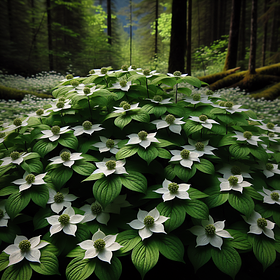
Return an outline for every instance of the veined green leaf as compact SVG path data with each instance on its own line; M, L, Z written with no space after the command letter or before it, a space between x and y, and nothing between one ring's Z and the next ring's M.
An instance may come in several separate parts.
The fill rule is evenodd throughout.
M49 196L49 191L45 184L40 186L33 186L30 190L31 197L34 203L40 206L41 207L45 207L47 202L48 202Z
M197 247L190 245L187 250L188 256L191 262L194 267L195 271L196 271L205 264L211 259L211 248L207 246L199 247Z
M194 162L195 167L199 170L204 173L211 174L215 173L215 169L213 164L208 160L202 158L201 157L200 162Z
M201 87L201 82L198 78L191 76L186 76L181 78L181 82L185 82L190 84L191 85L196 87L199 88Z
M30 173L39 173L43 172L43 165L41 161L37 159L31 159L30 161L29 159L27 163L26 161L21 165L23 169Z
M64 133L66 134L62 134L58 140L58 141L62 146L76 150L77 150L78 146L78 140L76 136L75 136L71 133Z
M158 147L157 149L158 151L158 157L166 159L170 159L171 157L171 155L169 151L163 148Z
M248 237L247 233L242 232L238 230L228 229L227 230L233 238L234 239L230 239L230 245L235 248L239 250L243 250L246 251L251 249L252 247L252 246L248 240L247 235Z
M142 110L139 110L137 111L133 114L131 114L131 118L135 120L140 122L147 123L150 121L150 116L146 111Z
M3 251L0 255L0 271L4 270L7 266L9 263L9 255L4 252Z
M243 214L248 217L250 216L254 209L254 203L252 199L249 195L247 195L244 193L234 192L230 192L229 195L228 201L231 206L242 213Z
M182 93L187 95L192 93L192 90L188 88L184 87L178 87L177 91L178 93Z
M164 106L160 105L158 106L154 106L153 113L157 118L158 118L163 115L164 115L167 110L168 109Z
M260 161L262 162L266 162L268 159L268 155L265 150L260 148L260 147L251 147L249 148L252 155Z
M147 148L139 147L138 151L137 152L140 157L146 161L147 161L148 164L150 164L150 162L154 160L158 155L158 151L156 147L151 145Z
M209 210L206 204L203 202L199 200L186 200L185 203L185 210L187 213L189 215L194 218L199 219L208 219L209 217Z
M245 159L248 154L250 153L250 149L248 147L237 144L234 144L229 147L229 152L237 159Z
M183 128L187 135L188 136L194 133L195 132L199 131L204 127L200 124L197 124L197 123L190 120L189 121L185 121L187 122L183 125Z
M181 166L181 164L175 164L174 167L174 172L178 178L179 178L185 182L188 182L189 179L193 177L196 172L196 167L193 165L191 169Z
M52 216L53 214L52 210L49 208L41 208L40 210L36 212L33 218L34 231L35 230L42 228L47 227L49 224L46 219L48 217Z
M227 201L229 197L229 193L227 192L222 192L218 191L214 193L213 192L210 196L205 199L205 203L208 205L209 209L219 206L223 204Z
M68 280L75 280L79 279L80 280L84 280L88 278L94 272L96 264L95 260L89 259L83 259L83 257L76 257L69 263L66 269L66 276Z
M119 116L114 120L114 124L121 129L122 129L131 122L132 118L130 115L121 115Z
M138 234L138 231L134 230L127 230L122 232L117 235L116 242L120 244L122 246L124 246L119 249L120 254L123 254L128 252L134 248L141 240L141 238Z
M96 168L93 164L84 160L78 160L80 161L76 161L74 165L72 167L73 170L77 173L84 176L88 176L91 175Z
M47 154L56 148L58 144L58 141L56 141L52 142L47 139L40 139L33 147L33 151L38 153L42 158L44 158L46 154Z
M97 262L96 264L95 273L98 278L104 280L117 280L120 278L122 271L122 265L119 259L118 258L113 256L110 263L104 262Z
M137 146L135 145L129 145L122 147L117 153L115 157L116 157L116 160L124 159L134 155L138 151L139 147L137 144Z
M11 194L8 198L5 206L7 212L11 219L15 218L17 214L18 214L29 204L31 197L30 198L30 193L27 191L21 191L23 192L19 192Z
M127 188L133 191L144 193L146 193L147 187L147 180L145 176L138 172L134 171L129 171L129 174L124 174L120 179L122 184Z
M165 178L171 181L174 179L176 175L174 171L174 165L167 165L164 170L164 174Z
M61 166L59 168L53 169L48 172L47 176L50 176L51 180L58 190L60 190L67 181L72 177L73 171L73 170L67 167Z
M28 262L21 262L17 265L9 266L10 267L6 268L2 276L1 280L6 280L10 279L15 280L27 280L31 279L32 275L32 270Z
M208 197L208 195L194 188L190 187L188 191L189 195L191 199L199 199L203 198Z

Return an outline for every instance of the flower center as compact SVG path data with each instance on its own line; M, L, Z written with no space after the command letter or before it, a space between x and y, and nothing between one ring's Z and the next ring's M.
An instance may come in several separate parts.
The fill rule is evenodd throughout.
M238 178L235 176L230 176L228 179L229 182L231 186L233 186L237 185L238 181Z
M193 100L196 101L200 101L201 97L201 95L197 93L193 95Z
M70 153L65 151L66 152L62 152L60 155L61 159L64 161L69 161L70 159L71 154Z
M143 72L144 75L146 76L150 74L150 70L149 69L145 69Z
M29 250L31 246L31 244L29 240L22 240L19 244L19 249L22 250L20 251L24 253L28 251L29 251Z
M97 215L101 213L102 213L102 206L97 202L95 202L91 204L91 210L93 214Z
M272 138L276 135L272 132L270 132L269 134L268 132L268 137Z
M233 104L232 102L226 102L225 105L225 107L230 108L232 108Z
M173 124L176 118L173 116L175 115L169 114L165 117L165 121L170 125Z
M262 229L263 229L267 226L267 222L265 218L259 218L257 221L257 225Z
M148 227L153 225L154 223L154 218L151 216L146 216L144 219L144 225Z
M89 94L90 92L90 88L89 87L85 87L83 90L83 91L85 94Z
M40 116L44 113L44 109L39 109L36 111L36 115Z
M239 166L232 166L231 171L232 174L237 175L241 175L241 170Z
M97 239L94 243L94 247L95 247L97 251L99 251L103 250L106 244L104 240L102 239Z
M66 79L68 80L73 79L73 75L72 74L68 74L67 76L66 74Z
M60 203L64 201L64 195L61 193L59 192L58 191L54 197L54 202L56 203Z
M110 160L106 162L106 166L108 170L112 170L116 168L116 161L112 160Z
M218 106L225 107L225 103L227 103L225 101L220 101L218 104L220 105Z
M131 69L136 70L137 66L136 68L136 65L131 65Z
M205 227L205 231L207 235L213 236L215 233L216 229L214 225L210 224L206 226Z
M113 148L115 144L114 141L115 140L109 139L106 141L106 147L111 149L112 148Z
M4 216L4 212L1 208L0 211L0 221Z
M127 82L123 80L124 81L120 81L120 85L121 87L125 87L127 84Z
M122 107L126 104L128 104L128 102L127 101L123 101L120 103L120 107Z
M162 101L162 97L159 95L155 95L153 98L154 101L161 102Z
M168 186L168 190L169 190L171 194L175 194L178 190L179 186L177 183L170 183Z
M148 133L145 131L140 131L138 134L139 139L143 141L144 140L146 140Z
M16 151L15 151L11 153L10 156L12 160L15 160L19 158L20 157L20 153Z
M245 131L243 134L243 136L247 139L251 139L252 135L253 134L249 131Z
M200 115L199 118L200 121L205 121L209 118L205 115Z
M60 132L60 127L58 126L53 126L51 129L51 131L54 135L58 135Z
M102 68L101 69L101 74L106 74L108 71L108 69L104 67Z
M272 123L267 123L266 125L268 129L273 129L274 128L274 124Z
M211 90L208 90L206 93L206 95L213 95L215 93Z
M92 126L92 123L89 121L84 121L82 125L85 130L90 130Z
M278 201L280 196L279 195L278 193L274 192L272 192L271 195L271 199L275 201Z
M176 71L172 74L175 76L181 76L182 73L180 71Z
M63 108L65 105L63 101L59 101L58 103L57 101L56 107L59 108Z
M126 103L122 106L124 110L129 110L131 107L129 103Z
M5 136L5 132L0 132L0 138L4 138Z
M21 119L17 118L13 121L13 123L15 126L19 126L23 124L22 123Z
M89 71L89 74L94 74L95 72L93 69Z
M79 85L79 81L75 80L73 80L69 83L74 87L77 87Z
M62 214L58 219L58 220L61 224L65 226L66 225L68 224L70 220L70 216L66 214Z
M35 179L35 175L31 174L28 174L25 178L26 182L29 184L30 184L34 183Z
M124 71L128 71L128 66L126 65L122 65L121 69Z
M66 99L64 97L60 97L58 100L58 101L65 102Z
M201 151L205 150L204 149L204 144L201 142L197 142L195 145L196 150Z
M266 170L267 170L271 171L274 167L273 164L269 163L267 163L266 166Z
M180 154L183 159L188 159L190 154L190 151L186 149L182 150Z

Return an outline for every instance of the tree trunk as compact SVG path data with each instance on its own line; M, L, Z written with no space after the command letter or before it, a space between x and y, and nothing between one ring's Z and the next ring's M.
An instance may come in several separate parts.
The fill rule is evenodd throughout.
M246 37L245 33L246 25L246 0L241 0L242 2L241 14L240 25L240 30L239 43L240 41L239 48L238 61L242 61L245 59L246 47Z
M187 35L187 59L186 72L189 74L187 75L191 75L191 44L191 37L192 19L192 0L188 0L188 18Z
M130 0L130 65L132 65L132 36L133 38L132 29L132 0Z
M158 49L158 19L159 15L158 4L158 0L156 0L155 15L155 57L157 57Z
M48 38L48 42L49 60L49 70L53 70L54 69L53 56L53 48L52 33L52 29L51 24L52 26L51 6L51 0L46 0L47 10L47 20Z
M111 0L107 0L107 30L108 42L111 46L112 44L112 32L111 17Z
M254 74L256 73L255 69L256 65L256 47L257 21L257 0L252 0L251 20L251 30L250 45L250 49L249 68L249 72L250 74Z
M171 74L175 71L180 71L184 74L185 62L184 64L185 59L186 45L186 4L187 0L172 0L172 16L171 37L170 44L169 65L168 70Z
M264 22L263 30L263 34L262 51L262 66L265 66L265 57L266 53L267 37L267 26L268 22L266 19ZM265 0L264 5L264 13L266 13L267 9L268 0Z
M232 0L231 22L230 25L229 38L227 55L223 71L236 67L237 59L238 46L239 28L240 17L241 5L241 0Z

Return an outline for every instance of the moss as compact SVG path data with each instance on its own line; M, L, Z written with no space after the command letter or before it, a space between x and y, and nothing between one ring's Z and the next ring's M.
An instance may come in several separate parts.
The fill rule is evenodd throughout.
M257 99L264 98L267 100L272 100L280 96L280 83L278 83L274 85L259 93L255 94L251 94L250 97Z

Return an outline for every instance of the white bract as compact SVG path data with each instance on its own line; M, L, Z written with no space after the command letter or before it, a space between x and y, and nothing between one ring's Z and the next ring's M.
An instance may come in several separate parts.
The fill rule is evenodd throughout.
M92 205L87 204L81 207L80 209L83 211L85 211L84 216L83 223L95 220L96 219L98 223L104 224L106 225L110 218L110 215L107 210L107 206L104 210L103 207L96 201L91 204Z
M84 216L79 214L75 214L74 208L70 207L65 209L62 213L62 215L54 215L47 218L46 218L49 224L51 225L50 230L50 236L59 232L62 231L66 234L69 235L75 236L75 235L77 228L76 224L80 223L83 220Z
M25 153L27 152L20 153L16 151L13 151L10 155L9 157L5 157L1 159L0 160L3 161L0 166L5 166L11 163L19 165L23 162L24 158L31 154L32 153Z
M124 81L120 81L122 82L117 82L113 84L113 88L116 89L120 89L124 91L128 91L130 87L132 82L130 81L126 82Z
M137 229L139 234L139 235L142 239L143 240L149 237L154 233L165 233L163 223L169 219L169 217L161 216L159 212L155 207L154 209L148 212L143 210L139 209L137 216L137 219L134 220L129 223L128 223L133 229Z
M94 132L97 131L99 131L105 128L99 127L102 125L100 124L93 124L89 121L84 121L82 125L79 125L72 128L74 131L74 136L78 136L83 134L84 133L90 135Z
M98 231L94 234L93 235L91 240L86 240L79 243L78 244L82 249L86 250L85 254L84 259L91 259L97 257L102 261L104 261L110 263L111 259L113 255L112 251L114 251L118 250L122 247L119 243L115 242L117 235L108 235L106 236L99 228Z
M144 131L141 131L137 134L134 133L127 136L128 137L130 138L127 144L125 145L134 144L138 144L146 149L148 147L149 147L152 142L154 142L159 143L159 142L155 137L156 133L148 133Z
M213 102L207 98L209 97L207 96L202 96L199 94L196 93L192 95L192 96L184 98L184 101L191 104L195 104L202 103L210 104Z
M180 121L184 118L183 117L179 118L176 118L172 115L170 114L166 116L162 116L162 120L155 120L150 123L152 123L156 125L157 130L168 127L172 132L179 134L181 133L182 127L181 125L185 123L184 121Z
M258 146L258 141L262 141L263 140L259 139L259 136L255 136L249 131L245 131L244 133L237 131L235 131L235 134L237 134L232 136L232 137L236 137L237 139L237 141L245 141L250 144L256 146Z
M121 113L133 110L137 110L142 109L138 107L139 103L134 104L130 105L129 103L125 103L122 107L112 107L116 109L116 110L112 112L117 113Z
M188 192L187 192L190 186L190 184L183 183L179 184L172 182L166 179L165 179L163 183L162 184L162 188L160 188L156 190L153 191L160 194L162 194L163 201L168 201L173 199L176 197L180 199L190 199Z
M229 178L230 176L241 175L242 175L243 178L252 178L250 174L249 175L250 168L249 166L244 164L240 162L232 162L231 164L225 163L223 167L217 170L217 172L222 173L224 178Z
M199 154L199 157L203 156L204 154L209 155L213 155L215 154L211 151L217 148L208 145L209 141L209 140L200 141L198 142L193 140L189 138L188 140L190 144L191 145L187 145L181 146L185 149L190 150L188 151L193 151Z
M97 168L92 174L102 173L106 176L113 174L113 173L118 174L127 174L127 173L124 167L125 163L125 160L121 160L115 161L114 159L110 158L104 158L102 162L95 162Z
M154 99L145 98L147 99L145 100L149 100L154 103L163 105L167 104L171 104L173 102L169 101L172 99L170 98L162 99L161 96L154 96Z
M275 203L280 205L280 192L279 190L275 190L271 191L267 189L263 188L263 192L259 192L259 194L260 194L264 197L263 202L269 204L275 204Z
M40 241L40 236L34 237L28 240L25 236L21 235L17 235L14 241L14 244L8 246L4 251L5 253L9 255L9 262L8 266L18 263L24 259L24 258L32 262L36 262L40 263L40 260L41 252L38 250L48 245L49 243L45 241Z
M242 192L244 187L248 187L252 185L252 184L246 181L243 181L243 179L242 175L233 175L226 178L219 178L217 179L221 182L220 186L220 190L223 191L231 191L229 190L239 191L241 194Z
M276 174L280 174L280 170L278 166L278 164L274 164L269 162L265 164L266 163L261 162L260 164L255 166L256 168L261 169L263 173L266 177L267 178L274 176Z
M45 181L43 179L47 173L40 174L35 176L36 175L30 174L27 172L25 172L22 179L18 179L12 182L13 183L17 185L19 185L19 192L29 189L32 185L41 185L45 184Z
M58 126L53 126L52 129L48 130L44 130L40 131L45 135L43 135L38 139L43 139L47 138L52 142L53 142L59 139L61 135L71 130L72 129L68 128L70 126L66 126L61 128Z
M247 223L250 224L250 229L248 233L251 233L259 235L263 233L268 237L274 239L274 233L272 229L273 229L275 225L276 224L264 218L262 218L261 214L258 213L254 211L249 218L247 218L244 216L242 216Z
M176 150L172 150L170 151L173 156L170 160L170 162L177 161L179 161L182 166L187 168L191 168L193 164L194 161L199 162L200 162L199 155L197 152L194 152L184 149L182 151Z
M100 153L109 151L113 154L116 154L119 150L117 145L120 140L116 139L115 140L109 139L103 136L99 136L99 137L101 141L102 142L98 142L91 145L100 149L99 150Z
M69 151L65 151L61 153L60 156L56 156L48 160L53 161L50 164L50 165L55 164L61 164L61 163L65 166L71 168L71 166L76 162L74 161L82 159L84 158L80 155L83 153L70 153Z
M7 227L8 225L8 221L10 218L6 211L5 207L6 203L6 199L5 199L1 201L0 202L0 227Z
M219 248L221 251L221 248L223 243L223 239L221 238L233 238L225 229L224 231L225 221L218 221L214 223L214 222L213 218L209 215L209 219L207 220L202 220L201 223L202 227L197 225L192 227L190 230L193 234L197 236L196 241L197 245L195 246L204 246L210 243L213 247Z
M191 116L189 119L195 122L199 123L204 127L208 129L211 129L212 128L212 124L220 124L214 120L210 119L205 115L202 115L198 117L196 116Z
M3 124L4 130L2 131L7 132L8 132L19 128L27 126L28 124L29 117L27 118L26 119L22 121L20 118L16 118L13 122L13 123L9 125L10 124Z

